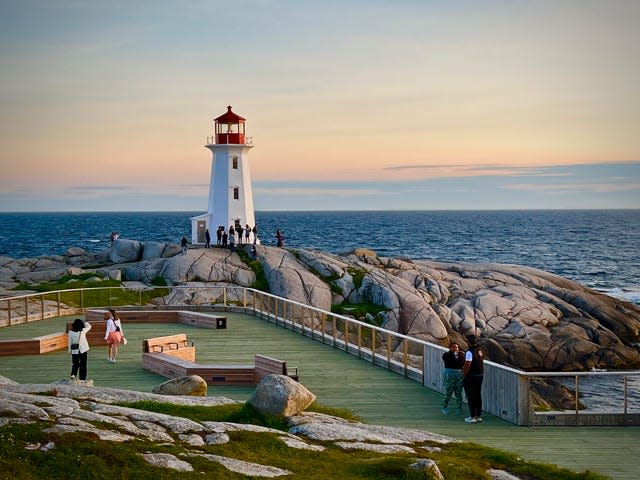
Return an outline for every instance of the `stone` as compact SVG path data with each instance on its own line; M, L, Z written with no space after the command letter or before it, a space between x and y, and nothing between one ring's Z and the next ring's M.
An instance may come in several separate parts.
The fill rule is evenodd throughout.
M145 453L141 455L149 464L158 467L167 468L172 470L189 472L193 471L193 467L189 463L179 459L175 455L164 453Z
M192 453L188 456L196 456L220 463L222 465L229 470L250 477L265 477L270 478L289 475L292 473L289 471L275 467L269 466L238 460L216 455L200 453Z
M435 461L428 459L422 459L414 463L409 466L413 470L426 472L431 476L429 477L438 480L444 480L444 477L438 467Z
M197 375L192 375L190 376L181 377L169 380L153 388L152 392L157 394L166 395L178 395L201 396L207 396L208 387L206 381L201 377Z
M282 375L268 375L257 385L255 390L247 402L257 410L261 412L274 415L293 416L303 411L315 401L316 396L299 383L289 377Z
M389 454L394 453L405 453L414 454L415 450L412 448L405 445L391 444L379 444L360 442L335 442L335 445L345 450L363 450Z
M142 245L139 241L120 238L115 240L111 247L109 257L110 261L114 263L121 263L136 262L141 259L142 251Z

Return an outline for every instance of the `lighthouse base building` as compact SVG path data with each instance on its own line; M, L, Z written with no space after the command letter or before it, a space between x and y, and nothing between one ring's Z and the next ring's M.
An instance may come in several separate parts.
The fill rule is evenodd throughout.
M193 244L206 244L206 230L208 229L212 244L216 245L216 231L221 228L228 233L232 226L235 232L239 227L243 230L242 241L245 242L245 231L247 224L251 230L256 226L253 204L252 189L248 153L253 146L250 138L245 135L245 119L231 111L232 107L228 105L226 113L214 119L215 135L208 138L205 147L212 151L210 187L207 212L191 218L192 231L191 240ZM254 242L253 231L250 235L250 241Z

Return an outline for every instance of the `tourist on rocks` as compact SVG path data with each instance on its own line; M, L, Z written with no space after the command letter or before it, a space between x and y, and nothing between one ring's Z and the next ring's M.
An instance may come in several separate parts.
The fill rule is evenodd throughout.
M217 246L221 246L222 242L222 235L224 228L220 226L219 226L216 232L217 244Z
M229 230L228 241L231 252L234 252L235 250L235 232L232 226Z
M88 352L90 348L86 336L87 332L92 329L89 322L84 322L79 318L74 320L71 331L68 334L68 350L72 357L72 362L71 379L75 380L77 375L80 380L86 380L87 376L87 362Z
M280 229L277 229L276 232L275 236L277 244L277 247L282 248L284 245L284 237Z
M463 379L463 385L468 402L470 412L470 416L464 419L466 423L477 423L482 421L482 402L481 389L483 381L483 370L484 354L477 344L477 339L475 335L469 335L467 339L469 347L465 355L465 360L462 371Z
M223 249L226 249L228 244L228 234L223 228L221 235L222 240L222 244L221 245Z
M209 248L210 247L211 237L208 227L206 230L205 228L205 248Z
M184 256L187 252L188 238L187 240L186 236L183 236L181 242L182 253Z
M258 238L258 229L257 224L253 226L252 232L254 237L253 239L253 243L254 245L257 244Z
M248 223L245 226L245 243L248 244L249 244L250 240L251 229Z
M237 225L239 226L236 229L237 237L237 241L238 245L241 245L243 242L243 229L241 225Z
M448 406L451 397L454 396L456 401L456 413L461 415L462 409L462 391L463 387L462 374L462 368L465 362L463 353L459 351L459 345L452 341L449 346L449 350L442 355L442 359L444 364L443 377L443 383L445 390L445 396L442 405L442 412L445 416L449 413Z
M108 358L110 362L115 363L118 351L118 345L122 343L126 345L126 340L123 331L122 324L115 310L109 308L109 312L105 312L104 318L107 322L105 332L105 337L104 337L108 344Z

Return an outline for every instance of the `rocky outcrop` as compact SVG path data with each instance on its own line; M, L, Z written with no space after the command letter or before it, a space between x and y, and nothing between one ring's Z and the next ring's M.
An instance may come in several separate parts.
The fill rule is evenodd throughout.
M554 370L627 369L640 368L640 307L597 292L565 278L529 267L499 264L437 261L379 257L371 250L357 249L347 256L300 249L285 249L257 245L256 252L270 293L325 310L349 305L341 311L358 319L413 337L443 345L455 340L465 348L465 335L475 332L491 360L527 370ZM218 248L189 250L182 256L177 245L118 239L111 249L96 255L72 247L65 255L19 260L0 257L0 288L12 288L22 282L36 283L55 279L64 274L93 271L104 276L150 283L159 275L170 285L229 285L252 286L257 280L256 273L235 253ZM173 291L161 300L167 304L180 304L216 302L219 295L181 289ZM350 314L358 305L367 305L367 314Z
M198 422L188 419L143 410L112 405L118 403L151 400L164 403L211 406L238 403L219 397L198 397L168 396L129 391L91 387L74 382L63 381L53 384L19 384L0 376L0 427L10 424L40 424L43 433L55 435L52 442L25 445L26 449L55 453L59 438L71 433L81 432L99 441L122 442L137 442L142 450L139 454L149 465L182 472L194 471L194 464L201 465L203 460L217 463L232 472L253 477L277 477L291 475L290 471L277 467L209 453L201 448L208 445L234 442L228 432L246 432L276 436L286 448L324 452L324 443L333 442L338 448L376 451L389 454L410 453L417 457L410 468L429 471L438 478L439 470L435 461L422 456L431 451L440 451L439 447L457 441L449 437L416 430L361 424L326 415L298 413L287 420L291 428L288 432L255 425L208 421ZM158 452L158 447L168 446L180 454ZM313 427L317 424L324 427L319 430ZM234 456L241 455L242 450L238 450Z

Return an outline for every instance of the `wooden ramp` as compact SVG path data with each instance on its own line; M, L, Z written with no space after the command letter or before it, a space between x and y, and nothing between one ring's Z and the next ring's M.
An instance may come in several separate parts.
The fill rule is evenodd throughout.
M197 343L199 362L203 364L251 365L256 354L286 359L301 368L304 386L316 395L319 404L340 408L347 408L369 423L421 429L513 452L526 459L556 464L572 470L592 470L615 479L637 479L640 466L640 427L523 427L510 424L488 414L482 424L468 425L462 420L468 411L465 404L463 415L442 415L440 411L442 396L413 381L328 346L248 315L226 313L231 329L201 329L179 323L124 325L129 344L120 348L117 363L108 362L106 347L91 346L88 361L88 374L96 386L128 389L149 392L167 378L142 368L140 346L145 338L185 333ZM69 377L72 362L65 349L43 355L4 356L0 362L0 374L22 383L48 383ZM64 330L66 323L74 317L65 317L12 326L0 329L0 340L34 337ZM245 402L254 391L254 386L211 386L208 394ZM638 405L629 405L637 411Z

